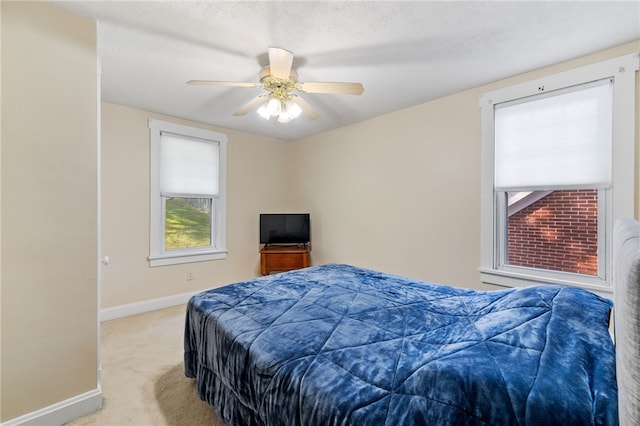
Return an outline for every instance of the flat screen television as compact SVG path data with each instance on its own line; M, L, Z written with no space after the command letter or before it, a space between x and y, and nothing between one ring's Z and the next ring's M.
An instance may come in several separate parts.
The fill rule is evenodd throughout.
M310 215L307 213L280 213L278 214L260 214L260 243L265 245L272 244L306 244L310 242Z

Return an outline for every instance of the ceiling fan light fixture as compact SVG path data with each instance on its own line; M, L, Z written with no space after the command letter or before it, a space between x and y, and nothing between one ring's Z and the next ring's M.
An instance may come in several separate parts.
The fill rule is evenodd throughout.
M297 103L291 99L281 99L275 96L270 96L266 102L265 102L257 109L257 113L266 120L270 120L271 117L276 117L279 123L286 123L298 117L302 113L302 108Z
M301 107L294 101L290 99L286 102L286 110L289 115L290 115L291 119L297 118L301 113L302 111Z
M278 117L278 122L281 123L287 123L293 119L290 114L285 111L282 111Z
M266 111L273 117L274 117L278 116L281 112L283 108L282 107L282 103L279 99L273 98L271 98L266 104Z
M271 118L271 113L267 110L267 106L268 102L266 102L259 107L257 111L258 114L265 119L268 120Z

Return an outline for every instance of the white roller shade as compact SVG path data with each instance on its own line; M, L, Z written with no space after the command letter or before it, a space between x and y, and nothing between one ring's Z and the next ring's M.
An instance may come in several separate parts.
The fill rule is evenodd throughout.
M526 189L589 188L606 188L611 182L612 144L612 82L608 79L559 92L497 105L495 109L495 189L504 191Z
M216 143L183 137L162 131L160 139L160 191L162 195L174 195L178 194L208 196L217 196L219 191L218 173L219 165L219 145Z

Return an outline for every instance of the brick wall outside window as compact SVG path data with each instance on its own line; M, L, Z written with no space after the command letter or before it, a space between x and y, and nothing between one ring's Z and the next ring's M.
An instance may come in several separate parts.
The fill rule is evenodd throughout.
M566 190L555 191L511 216L508 222L508 264L560 271L593 275L597 275L597 235L598 209L597 190Z

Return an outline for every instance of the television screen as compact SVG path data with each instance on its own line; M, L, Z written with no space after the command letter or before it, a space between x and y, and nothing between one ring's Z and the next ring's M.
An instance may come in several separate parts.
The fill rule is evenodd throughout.
M290 213L286 214L260 214L260 244L305 244L310 242L310 215L307 213Z

